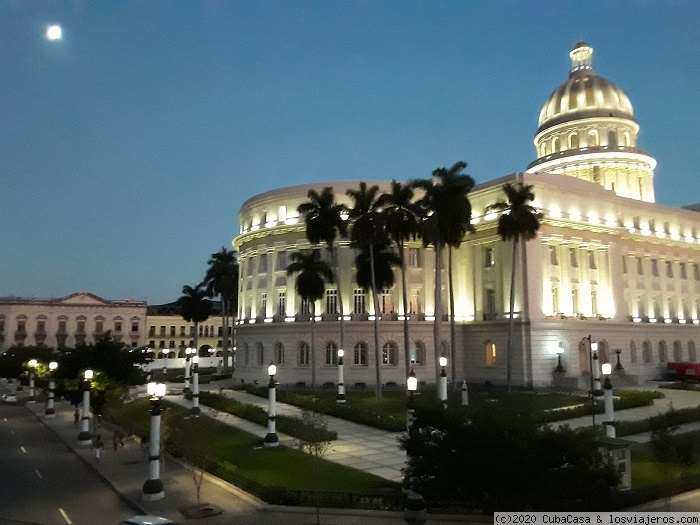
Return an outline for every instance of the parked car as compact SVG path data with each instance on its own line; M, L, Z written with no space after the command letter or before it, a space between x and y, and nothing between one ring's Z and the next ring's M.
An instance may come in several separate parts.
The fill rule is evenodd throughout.
M149 515L142 515L140 516L135 516L122 521L120 525L176 525L175 522L169 519L161 517Z
M5 403L17 403L17 397L15 393L7 393L2 396Z

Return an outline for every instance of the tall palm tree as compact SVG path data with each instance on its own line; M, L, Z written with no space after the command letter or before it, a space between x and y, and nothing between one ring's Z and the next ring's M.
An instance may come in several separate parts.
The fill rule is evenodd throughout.
M485 208L487 212L500 212L497 231L503 242L513 240L510 291L509 318L509 329L506 356L506 380L509 393L512 386L512 351L514 327L515 285L517 256L519 243L521 239L525 242L536 237L539 229L543 214L530 204L534 199L533 185L528 185L520 181L513 183L506 183L502 186L508 201L499 201Z
M229 339L229 319L234 316L237 309L239 267L236 251L222 247L219 252L212 254L208 262L209 266L204 278L207 294L211 297L219 296L221 304L222 328L223 332L222 349L225 375L229 373L228 347Z
M320 193L313 189L309 190L307 196L309 200L301 204L297 208L298 213L304 218L307 239L313 244L325 243L334 272L337 285L337 295L340 308L340 348L344 348L344 310L341 281L339 274L339 264L337 258L337 249L335 243L337 237L347 237L347 222L344 217L347 212L345 205L336 203L332 187L324 187Z
M199 324L209 318L212 308L212 303L207 297L207 292L204 285L201 283L193 287L185 285L182 290L182 295L177 301L182 318L189 322L193 322L195 325L194 343L198 356L199 352L199 339L198 332Z
M403 325L404 343L405 376L408 377L410 370L410 350L408 300L406 274L405 242L409 240L415 239L419 231L420 222L422 217L422 210L414 201L414 192L412 186L392 180L390 192L381 195L378 200L378 205L382 210L387 234L398 247L402 279L402 303L404 315Z
M311 349L312 390L316 389L315 326L315 302L323 297L325 292L325 283L333 283L333 273L331 267L322 258L318 249L293 252L290 256L292 262L288 266L286 272L288 276L298 274L295 281L295 289L298 296L309 303L311 314Z
M358 190L347 189L346 193L353 201L354 205L349 211L349 218L353 221L351 233L351 245L357 249L367 252L369 260L371 289L375 291L374 298L374 334L376 381L375 394L377 400L381 400L382 392L379 351L378 321L379 313L379 304L376 292L377 288L374 251L376 246L383 246L387 244L387 240L383 217L377 204L378 186L374 185L368 188L366 182L361 182Z
M432 173L432 178L412 182L413 187L422 189L425 193L418 203L424 210L426 217L422 225L423 246L428 246L432 244L435 250L435 307L434 340L435 380L438 385L440 375L439 356L442 340L441 334L442 312L442 251L446 246L458 247L466 233L472 230L471 222L471 205L467 197L468 192L474 187L473 177L462 173L468 163L459 161L451 167L435 169ZM451 351L451 360L453 383L455 375L455 345L453 340ZM450 267L449 280L451 289L452 276ZM454 307L450 315L454 316Z

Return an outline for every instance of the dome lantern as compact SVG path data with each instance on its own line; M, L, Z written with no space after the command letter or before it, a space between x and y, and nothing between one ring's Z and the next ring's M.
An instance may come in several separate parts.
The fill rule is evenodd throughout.
M571 59L572 65L570 75L572 75L579 71L586 70L593 72L592 61L593 50L589 45L582 41L577 43L569 54Z

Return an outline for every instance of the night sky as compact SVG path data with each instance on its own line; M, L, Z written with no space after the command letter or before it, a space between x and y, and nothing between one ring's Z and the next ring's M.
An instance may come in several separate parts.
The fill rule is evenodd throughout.
M183 285L201 281L210 254L231 243L238 230L237 214L242 202L258 193L288 185L341 179L409 179L427 177L434 168L463 160L478 183L524 168L535 156L533 142L539 110L551 92L568 77L569 50L581 39L594 47L593 67L627 92L641 128L639 145L657 159L656 201L673 207L700 201L700 148L698 144L700 113L700 1L612 1L316 1L50 1L0 0L0 296L52 297L85 290L110 299L142 299L154 304L177 299ZM50 42L43 35L51 22L63 26L63 40Z

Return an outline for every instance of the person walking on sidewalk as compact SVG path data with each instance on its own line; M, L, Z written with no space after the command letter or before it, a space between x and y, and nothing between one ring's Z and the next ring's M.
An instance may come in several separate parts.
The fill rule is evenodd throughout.
M99 434L95 436L92 447L94 451L96 461L100 461L101 453L101 451L104 446L103 440L102 439L100 435Z
M80 416L78 409L76 407L76 410L74 412L74 426L76 426L77 427L79 422Z

